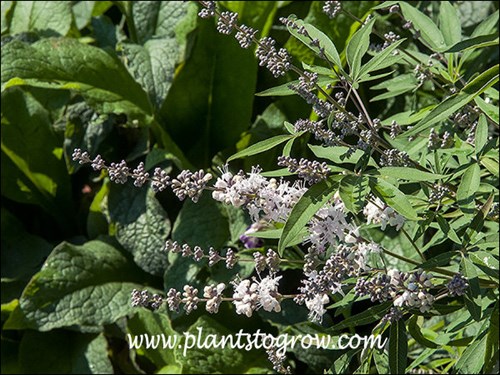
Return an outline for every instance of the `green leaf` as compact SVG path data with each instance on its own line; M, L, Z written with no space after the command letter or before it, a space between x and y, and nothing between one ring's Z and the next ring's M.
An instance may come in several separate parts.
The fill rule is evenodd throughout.
M317 158L323 158L331 161L337 164L356 164L363 156L366 153L358 149L353 153L347 157L349 148L341 146L328 147L309 145L308 146ZM378 167L377 166L376 162L370 157L368 164L370 166Z
M104 237L99 240L91 241L79 246L64 242L55 247L40 271L33 277L20 298L18 308L10 315L3 329L22 329L29 328L45 331L63 327L76 327L83 332L100 332L104 325L111 324L134 311L130 303L130 294L133 288L141 288L137 281L144 282L147 278L122 251L112 245L112 241Z
M398 188L386 181L380 178L375 179L371 178L370 180L370 184L372 191L388 205L394 209L398 213L410 220L414 220L415 221L419 219L416 212L410 203L405 195Z
M24 332L21 342L19 352L19 360L23 373L53 373L58 374L62 373L69 374L113 374L113 367L107 353L108 349L108 344L104 334L94 335L83 335L76 332L65 330L56 330L48 332L40 332L28 330Z
M326 34L319 30L314 26L299 19L296 19L295 22L299 28L303 26L307 32L309 38L300 33L298 33L296 28L288 27L288 31L296 38L309 48L319 55L320 53L320 48L324 50L324 54L328 60L336 65L340 69L342 69L342 65L338 51L334 44ZM315 40L316 38L319 42L319 48L315 45L311 45L311 40Z
M88 103L100 113L122 113L149 124L152 111L146 94L139 85L133 79L117 58L98 48L80 43L73 39L64 39L50 38L41 40L31 45L16 41L12 41L2 48L2 69L1 73L2 91L12 86L25 85L37 87L74 90L82 95Z
M403 1L402 0L399 4L403 13L405 20L411 21L415 29L419 31L421 37L435 52L442 51L446 46L444 36L434 22L430 18L408 3Z
M156 2L148 1L136 1L131 3L132 21L138 44L145 44L153 38L172 39L177 39L178 44L183 45L188 33L193 30L196 22L196 14L197 12L195 4L184 2L176 2L160 1Z
M417 342L425 347L430 348L436 348L439 346L434 342L425 337L424 336L421 331L421 328L418 323L418 316L416 315L412 315L408 321L408 330L411 335Z
M486 350L487 345L488 331L486 330L481 332L471 345L466 348L460 357L455 366L457 373L462 374L479 374L484 364L484 354Z
M492 373L497 361L496 358L498 358L499 336L499 305L498 300L491 314L486 347L485 357L485 373Z
M478 49L491 46L498 44L499 40L498 34L490 34L488 35L483 35L469 38L462 41L458 42L446 50L445 53L452 53Z
M488 140L488 124L486 118L484 114L481 114L479 118L475 133L475 143L474 141L475 151L476 157L480 155L482 151Z
M34 1L16 1L12 11L10 27L10 33L15 34L30 31L35 31L44 36L56 36L58 35L65 36L70 29L72 21L71 4L67 1L44 2Z
M415 135L429 128L436 123L445 119L456 111L461 108L498 81L499 77L498 76L499 65L497 64L481 74L468 83L459 93L454 94L447 98L441 103L431 110L431 112L412 128L404 133L404 137Z
M361 176L349 175L342 178L339 188L339 193L343 203L344 203L346 208L352 213L357 214L363 207L365 203L366 199L365 200L366 195L369 191L369 179L365 176Z
M283 229L282 235L279 241L278 248L278 253L282 256L285 249L295 239L318 210L327 203L329 199L333 196L338 186L339 176L329 176L328 178L314 185L308 189L295 205L292 210Z
M366 53L368 49L370 40L370 35L376 18L372 18L367 24L362 26L352 37L348 43L346 49L346 56L348 64L350 68L350 75L354 82L357 80L358 76L361 66L361 62L362 58Z
M365 75L371 72L382 69L392 65L397 62L402 58L401 54L393 55L394 50L400 46L406 39L401 39L392 44L377 54L365 64L361 68L359 74L359 81L363 80Z
M468 287L465 296L464 294L465 303L470 314L476 321L480 321L482 313L481 309L480 292L480 288L478 276L476 267L467 257L463 257L460 264L460 269L463 274L468 280L469 287Z
M364 311L360 313L350 316L339 323L328 329L328 332L333 333L338 332L342 329L352 327L356 327L372 323L380 319L385 316L391 305L391 302L387 301L384 303L370 307Z
M408 348L408 341L405 323L403 319L400 319L396 322L392 323L390 327L389 344L389 367L392 374L402 374L406 373L407 360Z
M444 38L444 42L449 46L461 41L461 26L460 19L457 12L455 8L450 2L446 1L442 1L440 4L439 13L439 27L441 31Z
M498 125L499 123L499 115L498 106L496 106L483 100L481 97L477 96L474 100L483 113L494 122Z
M209 192L205 191L202 195L197 203L194 203L190 200L185 201L181 210L174 224L172 232L172 239L179 242L181 244L186 243L192 246L199 246L206 251L211 246L219 250L230 237L229 226L221 204L214 200Z
M116 227L116 238L124 248L133 255L135 263L145 271L157 276L162 276L167 265L167 258L162 249L170 231L170 222L166 213L150 188L143 188L139 189L129 183L125 185L111 184L107 204L110 220Z
M457 244L461 244L462 240L460 239L455 231L441 215L438 215L436 218L440 228L447 237Z
M132 318L127 320L127 340L129 344L134 342L138 345L142 344L141 348L135 350L140 350L141 354L148 358L158 369L168 364L173 365L176 361L173 348L163 347L163 336L165 341L172 340L176 337L180 337L172 327L167 315L150 311L144 308L138 308L136 313ZM149 335L152 343L152 347L147 347L145 339L145 335ZM154 344L158 344L157 348Z
M497 177L499 176L499 163L496 161L492 159L486 157L482 157L480 161L481 164L492 174Z
M474 202L475 198L475 194L479 188L480 184L480 175L481 171L479 165L476 163L472 163L466 170L462 177L456 193L457 202L461 210L466 214L471 214L474 212L475 208Z
M147 41L144 46L127 43L121 44L120 47L123 53L125 64L130 73L148 94L151 102L157 110L163 103L174 78L175 66L179 53L178 46L175 39L166 39L155 39Z
M12 10L13 9L14 1L2 1L1 3L0 1L1 11L1 34L3 35L7 33L9 29Z
M284 142L296 137L296 135L280 135L273 137L260 142L254 144L233 155L227 159L227 162L240 158L242 158L253 155L259 154L263 152L271 149Z
M68 176L60 147L60 141L54 132L51 125L50 113L29 93L18 88L2 94L2 129L1 148L2 152L1 163L1 181L2 195L17 202L39 205L45 211L54 218L59 225L60 229L69 231L73 223L71 219L74 215L72 204L70 180ZM2 65L2 74L5 69Z
M372 175L379 176L384 176L391 177L404 180L416 182L427 181L432 181L448 177L447 175L437 174L432 173L419 170L415 168L405 167L383 167L373 172L368 172Z
M249 373L255 365L260 363L264 364L267 358L263 350L247 350L234 348L229 345L218 346L207 344L208 346L195 345L198 337L200 337L201 342L213 343L221 341L221 337L234 333L227 328L227 324L223 325L212 318L208 316L201 316L185 333L184 343L175 350L176 357L182 365L183 373L231 373L240 374Z
M268 96L281 96L296 95L297 93L288 86L299 84L299 80L295 80L275 87L273 87L257 93L254 95L263 97ZM317 84L320 86L324 86L328 84L334 84L336 81L336 79L329 77L321 76L318 77ZM330 74L335 74L332 70Z
M493 202L494 195L493 192L485 203L479 210L472 220L466 231L463 241L463 244L466 245L473 241L476 235L480 232L483 227L487 215L491 209Z

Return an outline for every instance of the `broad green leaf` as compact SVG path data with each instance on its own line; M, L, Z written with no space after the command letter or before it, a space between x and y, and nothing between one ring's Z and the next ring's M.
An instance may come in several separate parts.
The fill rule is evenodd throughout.
M362 58L368 50L370 39L370 35L376 18L372 18L367 24L362 26L352 37L348 43L346 49L346 56L350 69L350 75L354 82L358 77L359 71L361 67L361 62Z
M133 23L136 41L140 44L144 44L153 38L167 38L169 39L176 38L178 43L183 44L188 33L193 30L196 20L197 7L193 3L183 2L153 1L134 1L131 5L132 22L128 20L129 24Z
M170 222L167 215L151 189L145 187L138 189L130 183L125 185L111 184L107 202L107 207L111 223L115 225L116 231L116 238L124 248L133 255L135 263L145 271L157 276L162 276L167 265L167 258L162 249L170 231Z
M484 355L485 363L485 373L492 373L496 365L498 355L499 333L499 304L497 299L497 301L494 308L490 318L490 323L488 331L488 336L487 340L485 356Z
M392 374L402 374L406 373L407 360L408 348L408 341L406 328L405 323L403 319L399 319L397 322L393 322L390 327L389 344L389 367Z
M219 250L230 237L229 226L222 205L214 200L209 192L205 191L202 195L197 203L194 203L190 200L186 200L174 224L172 231L172 239L179 242L181 244L186 243L192 246L199 246L206 251L211 246Z
M9 30L10 24L11 12L13 8L13 6L15 2L13 1L2 1L0 2L1 10L1 34L4 35Z
M411 335L417 342L425 347L430 348L436 348L439 346L434 342L425 337L422 333L421 328L418 323L418 316L416 315L412 315L410 319L408 321L408 330Z
M76 327L83 332L100 332L104 325L111 324L134 311L130 303L130 294L133 288L142 288L138 283L147 280L147 276L137 268L125 253L114 246L112 240L103 237L99 240L91 241L79 246L64 242L55 247L40 271L33 277L21 296L18 307L10 316L3 329L22 329L29 328L45 331L65 327Z
M410 220L418 220L417 214L408 199L398 188L386 181L381 178L373 179L372 177L370 180L370 185L373 192L383 200L386 204L394 209L398 213Z
M444 41L448 46L453 45L461 40L461 25L459 17L456 9L450 2L446 1L442 1L440 4L439 13L439 28L441 31L444 38Z
M123 55L125 64L130 73L148 94L151 102L157 110L159 109L166 97L174 77L175 67L179 53L177 44L174 38L165 38L163 39L155 39L147 41L143 46L134 44L126 43L120 45Z
M103 334L93 335L85 335L67 330L55 330L48 332L40 332L28 330L24 332L21 342L19 353L19 361L23 372L28 373L51 373L80 374L84 373L89 374L113 374L113 367L108 356L108 344L106 338Z
M475 204L474 206L475 194L479 188L480 184L480 175L481 171L479 165L476 163L472 163L466 170L462 177L456 193L457 202L461 210L466 214L470 214L474 212Z
M449 177L445 175L436 174L419 170L415 168L405 167L383 167L373 172L370 172L370 174L375 175L391 177L403 180L413 181L417 182L424 181L432 181Z
M441 103L431 110L429 114L419 122L412 128L404 133L404 137L415 135L426 130L436 123L445 119L468 103L498 81L499 77L498 76L499 65L498 64L482 73L471 81L458 93L447 98Z
M296 19L295 22L298 27L304 27L310 37L307 37L297 32L296 28L288 27L288 31L305 45L319 55L320 53L320 47L324 52L325 57L331 62L335 64L339 69L342 69L342 65L338 51L334 44L326 34L319 30L314 26L299 19ZM319 42L319 47L311 45L311 40L315 40L316 38Z
M159 121L174 141L184 152L188 159L197 161L196 167L209 166L214 155L222 150L234 147L243 132L247 130L251 120L257 73L257 64L252 52L241 48L235 40L217 32L213 24L213 20L201 20L193 36L194 42L190 50L190 57L179 69L160 112Z
M401 54L393 55L393 52L398 48L400 44L404 42L407 39L401 39L392 44L377 54L365 64L361 68L359 74L359 80L363 80L363 77L367 74L371 72L385 68L392 65L401 59Z
M406 20L408 20L412 22L415 29L419 31L421 38L435 51L442 51L446 46L443 34L441 32L434 22L430 18L408 3L403 1L402 0L399 4Z
M52 249L52 245L39 236L29 233L18 219L4 208L2 206L1 211L1 254L2 296L2 304L9 302L14 299L19 298L25 286L33 275L38 271L45 258L49 255Z
M480 161L481 164L492 174L497 177L499 176L499 163L496 161L492 159L486 157L482 157Z
M499 39L498 34L491 34L489 35L483 35L469 38L462 41L458 42L443 52L452 53L470 50L473 50L490 46L498 45Z
M474 141L475 151L476 157L478 157L481 153L488 140L488 124L486 118L484 114L481 114L478 121L475 133L475 143Z
M192 325L186 330L183 344L176 348L175 353L177 359L182 365L183 373L228 373L243 374L255 367L256 364L262 363L263 367L267 358L265 351L252 348L254 350L249 350L234 348L229 344L216 347L215 343L220 342L221 338L231 334L236 338L235 333L230 330L227 324L223 325L218 322L214 319L206 315L201 317ZM201 342L208 342L205 346L195 344L198 337Z
M297 137L294 135L279 135L274 137L273 137L257 143L252 145L233 155L227 159L228 162L236 159L258 154L271 149L284 142Z
M71 5L69 1L39 2L41 1L16 1L12 13L10 27L10 33L15 34L30 31L35 31L44 36L65 36L70 29L72 21Z
M331 176L326 179L312 186L299 200L295 205L292 210L283 229L282 235L278 245L278 251L281 257L286 247L298 236L298 235L318 210L327 203L329 199L333 196L338 186L339 180L339 176Z
M154 364L158 369L168 364L172 365L176 363L173 347L163 347L163 343L174 343L172 341L181 337L172 327L169 319L166 314L162 314L150 311L144 308L138 308L136 313L132 318L127 320L127 342L130 346L131 342L141 346L138 350ZM148 338L145 336L149 336L151 347L147 347L147 342Z
M81 94L89 105L93 106L99 113L124 113L132 119L138 119L149 123L152 110L146 94L130 75L117 58L98 48L80 43L73 39L61 39L52 38L42 40L31 45L16 41L11 42L2 48L2 70L1 75L2 91L13 86L24 85L47 88L72 90Z
M339 193L343 203L344 203L346 208L352 213L356 214L362 209L365 204L366 199L366 195L369 191L369 179L365 176L361 176L349 175L342 178L339 188Z
M63 230L69 230L73 224L71 218L74 217L69 178L60 147L60 141L52 129L51 124L50 114L31 94L17 88L6 92L2 93L2 134L1 140L2 158L1 179L2 195L17 202L39 205L45 211L52 216ZM5 69L2 65L2 74Z
M481 18L482 22L476 27L471 35L471 39L472 38L494 34L498 37L498 32L499 10L497 10L492 14L485 18L487 19ZM462 64L471 58L474 54L474 49L469 49L471 50L464 51L459 64ZM477 14L478 12L474 12Z
M308 146L316 157L326 159L331 161L337 164L356 164L365 153L361 150L357 150L349 156L347 156L349 149L343 146L328 147L309 145ZM370 157L368 164L370 166L378 167L377 166L376 162Z

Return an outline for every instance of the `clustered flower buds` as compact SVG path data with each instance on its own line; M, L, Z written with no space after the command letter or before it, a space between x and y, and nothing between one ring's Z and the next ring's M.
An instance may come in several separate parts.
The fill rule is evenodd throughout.
M302 158L298 161L295 159L288 156L279 156L278 159L278 165L281 166L287 167L291 173L297 173L298 177L303 179L310 185L314 184L323 180L327 177L330 172L330 170L328 166L325 162L321 163L317 161L312 161Z
M140 291L134 288L131 293L131 306L136 307L140 306L145 307L154 311L159 309L164 301L164 299L158 294L153 294L149 291L145 290Z
M339 1L325 1L325 3L322 9L325 14L331 19L333 19L341 10L341 2Z
M463 275L459 274L455 274L452 279L446 286L447 289L450 296L459 296L464 295L469 285L466 278Z

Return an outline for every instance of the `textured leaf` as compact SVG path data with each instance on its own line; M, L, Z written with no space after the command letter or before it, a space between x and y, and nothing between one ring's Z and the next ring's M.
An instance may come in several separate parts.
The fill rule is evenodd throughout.
M305 226L314 215L334 194L338 186L339 176L331 176L326 179L312 186L299 200L293 208L285 224L278 246L278 251L281 257L284 251L284 250L297 236L301 232Z
M483 100L481 97L477 96L475 99L475 101L478 106L483 112L489 118L494 122L499 125L499 115L498 106L496 106Z
M470 314L476 321L480 321L482 314L480 294L480 288L477 270L477 268L467 257L463 257L460 264L460 269L462 273L468 280L469 287L468 287L464 296L465 303Z
M222 205L214 200L211 196L209 192L204 192L198 202L194 203L190 200L185 201L183 206L174 224L172 234L172 239L179 242L180 244L187 243L192 246L201 246L205 251L211 246L219 250L230 237L229 226L226 218L224 214Z
M168 38L177 38L177 43L184 44L186 36L194 27L196 20L196 8L195 4L186 2L164 1L136 1L131 3L132 17L138 43L144 44L149 40L155 37Z
M126 43L121 45L126 65L130 73L148 94L151 102L154 103L155 108L160 108L166 97L174 77L175 67L176 62L179 53L175 39L154 39L146 42L143 46Z
M116 238L124 248L132 254L137 265L147 272L158 276L162 275L167 265L167 258L162 249L170 231L170 223L167 214L159 203L151 189L147 188L138 189L130 184L124 185L111 184L108 199L108 207L110 219L116 226Z
M492 34L488 35L483 35L475 37L470 38L462 41L455 44L445 51L449 53L458 52L474 49L482 48L498 44L499 39L498 34Z
M19 359L23 372L28 373L51 373L80 374L84 373L89 374L113 374L113 367L107 353L108 349L108 345L106 339L103 334L95 335L84 335L74 332L63 330L56 330L43 333L29 330L24 333L20 347Z
M2 91L11 86L24 85L48 88L73 90L83 95L88 103L101 113L123 113L134 118L149 122L151 113L151 107L146 94L130 75L118 59L95 47L82 44L75 40L50 38L42 40L31 45L16 41L11 42L2 48L2 70L1 75Z
M389 345L389 367L392 374L402 374L406 373L407 360L408 348L408 340L407 336L405 323L403 319L400 319L396 322L392 323L390 328Z
M478 336L473 343L468 346L464 351L457 362L455 368L458 374L479 374L484 364L484 355L487 347L488 331L484 330Z
M428 43L428 45L436 51L441 51L446 46L443 35L434 22L427 16L411 5L401 0L400 5L401 9L406 20L408 20L412 22L415 29L418 30L423 40Z
M132 289L141 287L134 282L145 280L145 276L122 251L102 239L88 242L82 246L78 246L63 242L54 249L42 268L31 280L20 299L18 308L12 313L5 324L3 329L18 329L31 328L43 331L64 327L76 327L83 332L98 332L102 330L103 325L114 323L118 319L134 312L129 302Z
M164 336L166 341L175 336L179 337L177 333L171 326L170 321L166 315L140 308L132 318L127 320L127 330L133 341L136 336L139 343L142 343L141 352L158 368L168 365L174 365L176 362L173 349L162 347L163 342L160 335ZM146 347L146 340L139 338L148 335L152 338L152 343L158 343L159 347Z
M12 17L10 27L10 33L13 34L30 31L36 31L45 36L54 36L58 35L65 36L70 29L72 21L71 5L69 1L39 2L41 1L16 1L12 13Z
M364 76L371 72L382 69L394 64L402 58L401 54L393 55L394 50L402 43L407 39L401 39L392 44L374 56L365 64L361 68L359 74L359 81L363 80Z
M358 74L361 67L361 62L362 58L368 50L370 39L370 35L376 18L372 18L367 24L362 26L351 38L347 45L346 52L346 56L350 69L350 76L355 82L358 77Z
M486 144L488 140L488 124L485 115L481 114L479 118L475 133L474 143L476 156L480 155L481 152Z

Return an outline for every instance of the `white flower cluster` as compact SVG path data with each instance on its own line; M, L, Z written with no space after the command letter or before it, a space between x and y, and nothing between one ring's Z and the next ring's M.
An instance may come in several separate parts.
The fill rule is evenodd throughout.
M268 179L260 174L261 169L257 167L252 167L252 172L246 175L243 172L233 175L226 167L222 170L223 174L216 181L212 195L215 200L238 207L242 206L246 207L253 221L256 222L260 219L277 222L285 222L289 215L292 208L304 193L307 189L299 182L293 184L283 181L278 181L274 178Z
M387 206L378 198L376 198L374 203L370 202L369 201L363 210L363 214L366 216L368 223L381 224L381 229L384 231L388 223L391 226L395 226L397 231L399 231L405 222L405 218L401 215L396 212L393 208Z
M278 284L282 276L276 276L271 274L260 281L252 281L249 279L245 279L238 282L233 282L234 289L233 300L237 313L246 315L247 317L251 317L253 312L254 311L262 307L265 311L272 312L270 311L281 312L281 295L278 291Z

